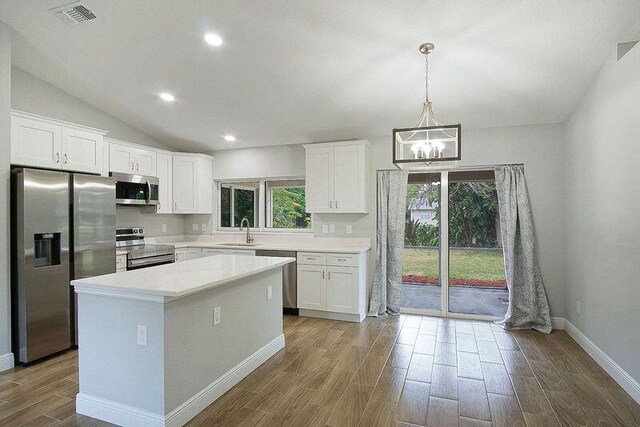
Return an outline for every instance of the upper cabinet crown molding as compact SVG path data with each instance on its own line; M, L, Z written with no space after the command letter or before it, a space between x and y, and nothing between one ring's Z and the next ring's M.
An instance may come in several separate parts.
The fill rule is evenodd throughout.
M106 130L79 124L59 119L49 117L14 109L11 109L11 116L14 117L29 119L49 124L63 126L68 128L72 128L102 135L105 135L109 132Z
M11 164L88 173L101 174L103 166L103 136L106 131L16 110L11 110Z
M369 160L370 142L365 140L310 144L305 144L306 158L306 213L368 213L368 190Z

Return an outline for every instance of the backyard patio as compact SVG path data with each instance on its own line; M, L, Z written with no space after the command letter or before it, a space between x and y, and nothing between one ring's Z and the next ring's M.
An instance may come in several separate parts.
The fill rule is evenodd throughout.
M449 312L501 317L505 314L508 303L508 292L506 287L502 249L451 248L449 262L450 303ZM401 307L411 309L422 309L440 310L441 290L439 283L439 271L438 248L428 247L408 247L404 249L403 282L401 300Z

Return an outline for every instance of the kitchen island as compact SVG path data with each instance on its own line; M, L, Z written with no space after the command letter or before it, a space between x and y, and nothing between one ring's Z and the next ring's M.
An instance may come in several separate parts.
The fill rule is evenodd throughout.
M80 389L76 399L76 409L78 413L121 425L183 425L284 346L282 319L282 266L295 259L228 255L220 255L183 262L72 281L78 296L79 377Z

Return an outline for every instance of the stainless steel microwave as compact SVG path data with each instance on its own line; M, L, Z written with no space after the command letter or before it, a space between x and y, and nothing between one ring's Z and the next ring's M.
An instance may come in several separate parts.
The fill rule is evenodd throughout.
M117 173L111 172L110 176L116 179L116 204L127 205L159 205L159 179L155 177L140 175L136 175Z

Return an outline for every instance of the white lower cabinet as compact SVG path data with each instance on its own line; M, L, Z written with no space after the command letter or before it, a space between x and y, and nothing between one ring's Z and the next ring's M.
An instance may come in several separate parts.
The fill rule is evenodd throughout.
M298 264L297 271L298 308L317 310L326 310L327 306L327 292L326 267L315 265L302 265Z
M187 258L188 260L197 259L202 257L202 252L201 248L198 248L190 247L188 248L187 249Z
M358 293L359 289L358 282L358 267L338 267L332 266L327 268L327 294L326 298L327 302L327 311L342 313L358 313Z
M366 253L357 254L319 253L299 252L297 256L298 265L297 270L298 307L301 315L330 318L340 320L361 321L366 314Z
M117 255L116 258L116 272L121 272L126 271L127 263L127 257L126 253L121 255Z
M175 249L175 261L177 262L195 259L223 254L255 256L255 250L233 249L206 248L192 247L188 247L184 248Z
M177 262L186 261L187 259L187 248L178 248L180 249L175 249L175 261Z

